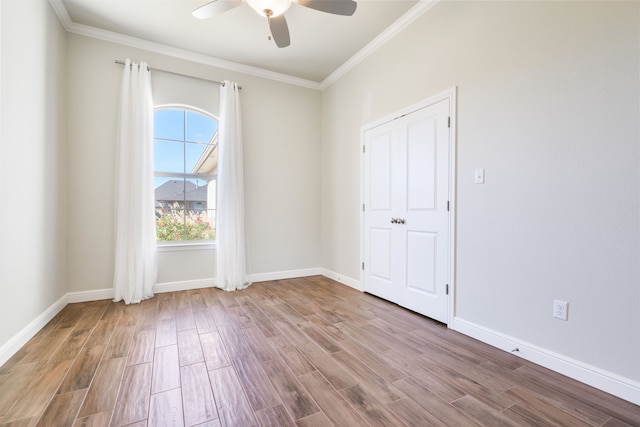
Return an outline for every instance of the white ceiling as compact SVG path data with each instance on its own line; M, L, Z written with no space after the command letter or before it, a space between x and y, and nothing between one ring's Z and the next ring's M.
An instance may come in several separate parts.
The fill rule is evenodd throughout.
M379 45L430 7L433 1L421 0L357 0L358 6L354 15L350 17L332 15L293 4L285 14L291 35L291 46L277 49L273 41L267 40L268 28L267 20L244 4L207 20L199 20L191 15L192 11L210 0L49 0L68 31L146 47L151 46L157 51L165 51L181 57L206 59L223 67L275 76L282 80L291 77L304 85L317 86L334 74Z

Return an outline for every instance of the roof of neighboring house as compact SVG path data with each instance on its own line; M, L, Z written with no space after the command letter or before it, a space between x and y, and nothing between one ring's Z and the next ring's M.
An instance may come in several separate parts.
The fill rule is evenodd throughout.
M203 186L197 187L192 181L174 180L169 180L155 189L155 197L157 201L198 201L207 202L207 186Z

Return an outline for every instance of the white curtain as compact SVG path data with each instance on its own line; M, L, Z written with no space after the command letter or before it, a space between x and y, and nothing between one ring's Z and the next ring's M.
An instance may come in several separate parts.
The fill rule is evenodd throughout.
M150 70L145 62L136 64L127 59L124 66L121 85L119 121L117 138L116 161L116 197L115 240L114 301L124 300L125 304L136 303L153 296L152 288L155 283L157 275L156 254L154 178L153 161L153 103L151 89Z
M237 83L226 80L221 87L218 151L218 178L216 249L217 258L216 271L216 286L228 291L247 288L250 284L247 279L246 268L246 249L244 219L244 193L243 148L240 105L239 98L239 87Z

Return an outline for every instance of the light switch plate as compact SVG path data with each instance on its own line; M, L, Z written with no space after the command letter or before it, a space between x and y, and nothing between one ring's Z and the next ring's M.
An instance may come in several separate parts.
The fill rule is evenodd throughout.
M475 170L474 181L477 184L484 184L485 182L485 172L484 168L480 168Z

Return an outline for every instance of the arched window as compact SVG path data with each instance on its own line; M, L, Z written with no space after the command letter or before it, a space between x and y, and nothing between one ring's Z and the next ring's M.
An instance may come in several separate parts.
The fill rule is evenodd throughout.
M215 240L217 151L218 122L215 117L203 111L194 108L182 106L164 106L156 108L154 115L154 155L156 218L157 238L158 242L200 241Z

